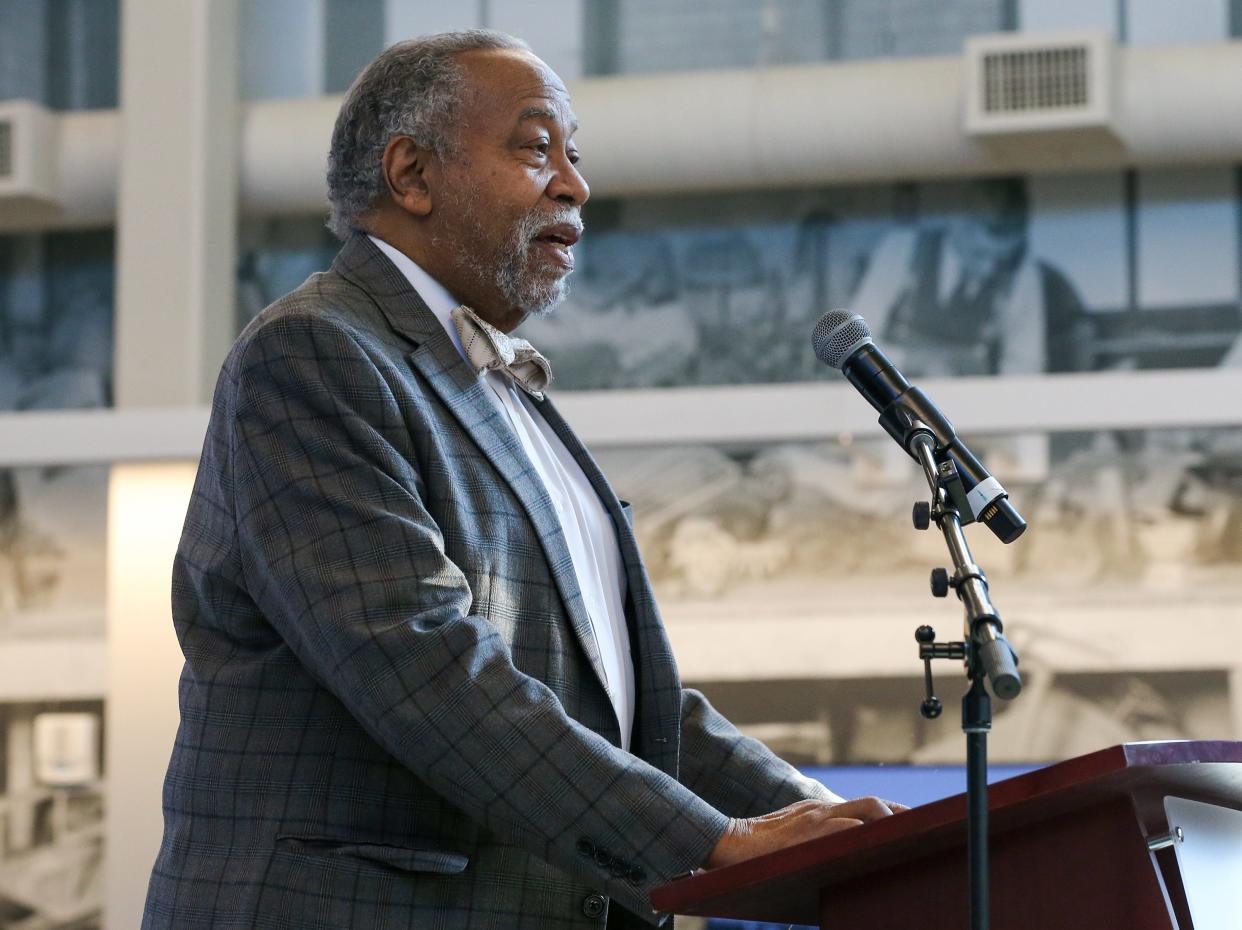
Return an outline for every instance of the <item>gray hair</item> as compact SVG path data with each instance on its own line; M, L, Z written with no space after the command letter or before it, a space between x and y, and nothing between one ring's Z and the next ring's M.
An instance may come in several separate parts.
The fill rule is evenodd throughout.
M328 157L327 182L330 207L327 227L342 241L358 228L361 220L388 190L382 170L382 155L389 140L396 135L410 136L415 143L444 157L455 153L457 142L454 120L464 84L464 73L455 56L468 51L495 49L530 50L525 41L495 30L473 29L401 41L387 48L360 73L345 95L335 123Z

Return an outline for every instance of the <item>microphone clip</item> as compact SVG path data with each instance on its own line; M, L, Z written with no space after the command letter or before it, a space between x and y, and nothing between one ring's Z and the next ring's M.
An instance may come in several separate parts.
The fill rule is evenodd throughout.
M926 436L934 443L939 445L937 438L932 429L903 404L895 402L885 407L880 414L878 422L891 437L917 461L918 456L915 450L914 442L917 437Z
M921 501L915 505L914 524L916 529L925 530L933 521L939 526L942 515L949 507L956 512L959 525L965 526L975 522L967 491L956 463L932 429L899 405L893 404L881 415L880 422L895 440L926 470L929 486L934 488L934 498L929 504ZM924 448L929 455L929 461L924 461Z
M1005 543L1014 542L1026 528L1026 522L1009 501L1007 492L960 441L952 424L917 387L910 387L881 410L878 421L884 430L917 462L925 467L922 448L928 449L945 473L934 478L929 472L929 483L934 480L945 487L950 501L958 513L961 526L982 522Z

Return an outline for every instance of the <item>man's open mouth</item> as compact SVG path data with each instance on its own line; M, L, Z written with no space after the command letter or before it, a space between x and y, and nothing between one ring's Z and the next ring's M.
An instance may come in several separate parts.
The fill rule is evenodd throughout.
M545 227L535 237L538 241L547 242L560 248L569 249L581 238L582 227L566 223Z
M566 223L553 225L544 228L534 237L534 241L539 245L542 251L564 267L573 268L574 260L572 253L572 246L579 240L582 230L580 226Z

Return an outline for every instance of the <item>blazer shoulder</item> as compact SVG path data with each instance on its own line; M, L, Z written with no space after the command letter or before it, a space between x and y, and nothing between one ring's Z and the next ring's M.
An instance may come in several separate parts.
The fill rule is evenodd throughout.
M280 334L311 337L315 334L342 337L355 344L368 355L377 358L403 355L412 349L413 343L392 328L372 296L348 278L330 270L313 274L297 288L268 305L245 326L234 343L225 367L235 372L257 342L262 342Z
M243 342L267 326L280 320L303 319L308 322L319 321L330 327L338 328L354 335L362 342L387 337L397 337L374 298L356 283L332 270L314 273L297 288L281 297L265 308L243 328L238 341Z

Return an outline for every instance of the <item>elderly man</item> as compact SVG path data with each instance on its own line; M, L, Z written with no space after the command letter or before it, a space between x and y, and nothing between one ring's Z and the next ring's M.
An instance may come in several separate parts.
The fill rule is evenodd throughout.
M545 394L547 362L509 331L563 297L589 189L576 167L575 123L565 86L522 42L496 33L475 31L401 43L380 54L348 91L334 130L328 175L333 227L346 241L332 267L266 309L243 332L224 365L174 572L174 616L186 660L180 691L181 723L165 788L166 834L151 878L144 928L582 928L660 922L647 894L674 877L891 813L875 798L843 802L731 727L700 694L682 688L623 504Z

